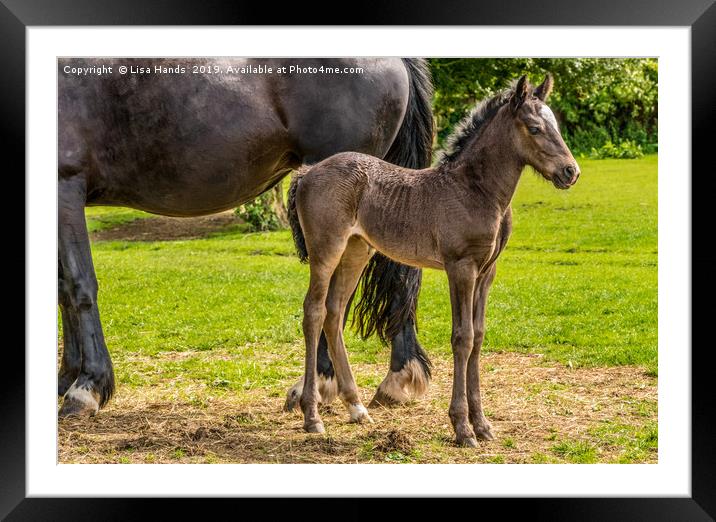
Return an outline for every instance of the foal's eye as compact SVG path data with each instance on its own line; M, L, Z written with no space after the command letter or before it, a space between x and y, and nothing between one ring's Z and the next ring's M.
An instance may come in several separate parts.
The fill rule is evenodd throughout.
M530 134L535 135L539 133L540 131L541 130L537 127L531 126L533 127L528 127L528 130Z

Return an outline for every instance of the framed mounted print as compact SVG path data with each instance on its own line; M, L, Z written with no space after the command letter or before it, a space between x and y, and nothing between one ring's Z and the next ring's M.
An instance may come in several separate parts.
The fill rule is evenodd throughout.
M51 508L57 515L98 517L109 508L130 515L138 504L112 497L356 497L460 497L475 502L511 502L539 517L586 518L708 519L714 514L709 392L705 390L706 356L692 325L711 308L695 299L709 288L699 277L710 265L710 254L695 253L709 221L694 174L708 150L706 122L713 109L714 9L712 5L638 5L632 12L612 6L535 5L518 9L459 5L404 16L397 10L358 15L357 26L326 20L309 27L259 9L249 15L234 4L172 8L106 3L84 9L70 3L3 5L5 47L7 149L26 173L26 372L7 396L22 407L4 423L4 509L10 520L35 517Z

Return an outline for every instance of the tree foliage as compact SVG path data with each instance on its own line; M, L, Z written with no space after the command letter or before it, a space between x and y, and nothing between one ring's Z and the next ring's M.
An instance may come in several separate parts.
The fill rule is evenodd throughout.
M588 154L593 148L600 150L607 142L618 145L626 141L632 142L647 152L657 151L657 140L658 61L652 58L579 58L575 59L555 58L505 58L499 59L442 58L429 60L435 86L433 105L437 126L439 148L454 126L475 103L484 98L493 95L524 73L534 85L540 83L548 71L555 77L555 87L549 102L558 119L566 142L575 153Z

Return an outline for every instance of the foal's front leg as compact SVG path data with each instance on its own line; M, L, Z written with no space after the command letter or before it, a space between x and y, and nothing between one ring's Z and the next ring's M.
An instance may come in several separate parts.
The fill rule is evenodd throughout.
M446 268L449 282L452 311L452 336L451 340L454 362L454 373L452 398L449 410L449 415L455 431L457 444L475 448L477 444L474 432L468 421L469 410L466 392L467 363L473 347L474 334L473 329L473 299L477 270L474 263L465 261L459 261Z
M478 438L489 440L495 439L490 424L484 415L481 402L479 368L480 353L485 333L485 316L487 300L490 288L495 276L495 264L483 275L478 279L474 294L473 305L473 321L474 335L473 348L468 361L467 376L467 395L470 421Z

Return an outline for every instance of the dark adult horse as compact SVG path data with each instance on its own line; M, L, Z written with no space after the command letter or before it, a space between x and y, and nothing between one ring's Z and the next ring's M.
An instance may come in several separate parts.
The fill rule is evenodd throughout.
M363 152L411 169L429 166L432 138L431 81L423 59L132 59L59 59L58 104L59 144L58 162L59 298L65 337L57 393L65 397L59 415L93 415L110 399L114 390L113 366L104 339L97 302L97 287L83 207L94 205L119 205L170 216L197 216L232 209L271 188L294 168L319 161L341 151ZM421 272L380 257L367 268L363 283L363 297L356 307L359 326L364 334L375 332L392 343L390 370L373 399L380 403L401 402L424 389L430 375L430 363L416 339L414 318ZM325 403L335 398L334 372L323 335L319 347L318 371ZM301 393L303 379L288 392L286 407L296 406Z

